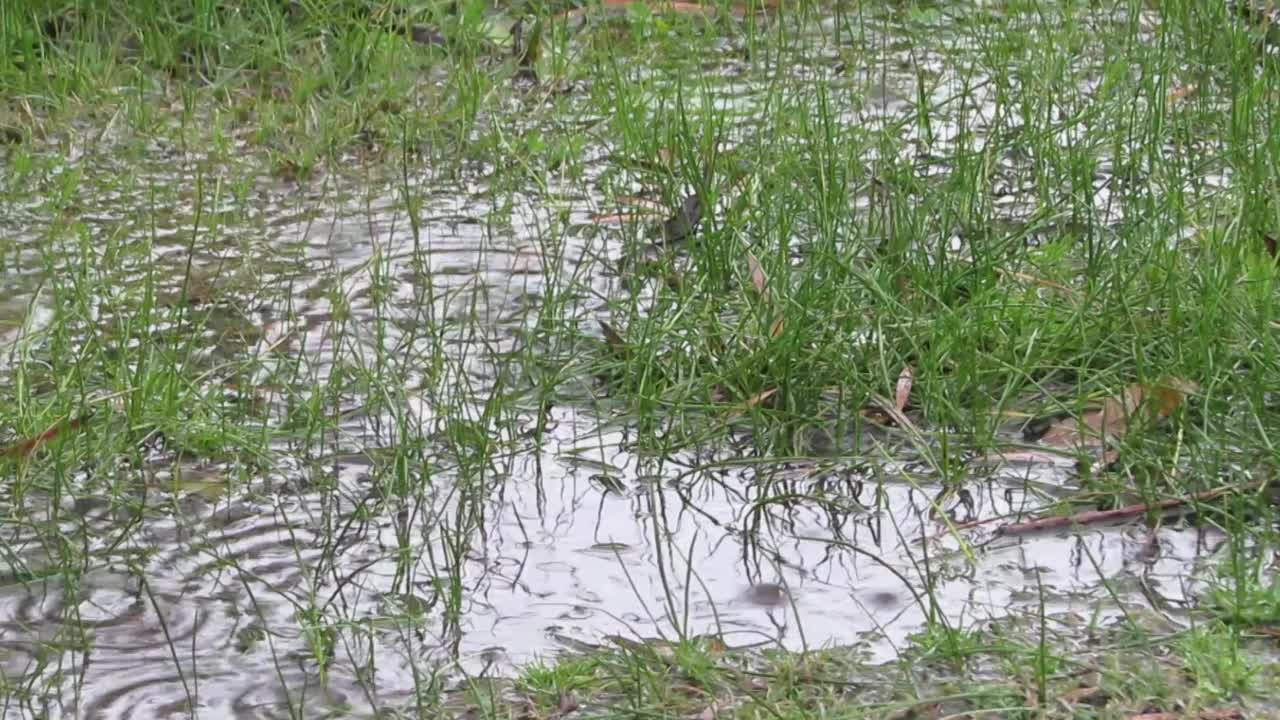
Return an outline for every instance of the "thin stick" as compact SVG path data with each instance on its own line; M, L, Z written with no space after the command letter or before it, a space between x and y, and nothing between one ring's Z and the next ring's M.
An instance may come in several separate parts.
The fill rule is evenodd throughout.
M1266 481L1260 481L1241 485L1234 485L1194 494L1185 498L1175 498L1161 501L1157 503L1141 503L1108 510L1096 510L1083 512L1072 515L1049 517L1003 525L996 529L996 535L1015 535L1079 525L1085 525L1129 518L1143 515L1154 510L1165 511L1176 509L1189 504L1211 500L1232 492L1261 488Z

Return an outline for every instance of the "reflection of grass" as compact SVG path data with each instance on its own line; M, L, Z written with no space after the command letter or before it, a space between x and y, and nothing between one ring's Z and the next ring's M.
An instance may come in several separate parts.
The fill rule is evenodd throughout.
M495 508L539 476L560 407L588 407L624 433L654 484L689 480L661 460L680 450L716 448L751 431L735 463L882 464L888 454L910 455L911 471L871 472L928 491L936 515L983 488L968 458L1011 440L1011 418L1080 410L1087 402L1166 377L1193 379L1201 390L1167 421L1131 424L1112 467L1085 466L1086 496L1061 507L1146 503L1270 477L1277 458L1275 264L1262 237L1277 233L1277 68L1215 2L1172 1L1141 17L1050 3L853 11L849 4L791 3L785 20L633 11L571 28L552 20L559 4L528 3L540 48L516 54L509 26L520 12L489 13L482 2L442 3L168 3L56 4L0 17L0 136L5 148L0 272L36 273L55 313L0 383L0 427L21 441L67 418L88 418L29 457L1 457L0 525L24 538L2 554L14 582L59 582L72 594L96 571L144 573L155 547L129 548L143 523L171 521L217 579L249 595L245 652L269 653L284 685L298 656L324 679L345 671L373 689L377 660L365 652L395 630L419 687L419 715L438 710L441 668L417 660L425 626L446 647L466 630ZM1270 687L1248 637L1278 623L1276 584L1260 581L1275 540L1271 497L1264 491L1199 511L1197 520L1231 534L1230 555L1195 628L1174 640L1128 623L1128 645L1100 650L1044 625L1010 637L961 626L933 595L941 561L925 556L905 577L929 620L896 666L865 668L842 651L746 654L683 637L668 648L628 647L524 667L510 689L475 680L465 701L490 717L523 712L512 693L547 717L575 702L586 711L651 716L920 717L977 712L1106 716L1234 702ZM278 512L298 582L274 586L255 561L182 526L201 499ZM842 518L879 512L878 505L765 479L748 534L796 507ZM431 263L447 224L470 230L489 270L514 257L539 284L505 278L457 282ZM637 194L670 210L701 205L693 236L657 248L662 222L597 226L583 218L644 206ZM355 267L311 235L337 208L367 210ZM892 394L904 365L915 371L906 424L874 428L862 408ZM63 679L43 645L21 688L0 677L0 694L34 704ZM686 635L689 578L662 566L668 620ZM106 531L66 509L78 499L98 500L116 522ZM297 657L267 609L276 600L292 608ZM175 470L207 461L217 489L188 485ZM356 612L378 594L403 601L373 619ZM1105 703L1058 702L1092 683ZM364 536L377 537L372 561L348 550ZM275 215L308 218L279 236ZM634 488L603 473L611 493ZM537 84L516 63L529 56Z

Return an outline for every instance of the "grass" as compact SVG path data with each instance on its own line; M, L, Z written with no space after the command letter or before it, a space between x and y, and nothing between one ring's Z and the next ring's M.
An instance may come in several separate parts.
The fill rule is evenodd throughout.
M481 2L172 4L81 0L0 9L1 140L0 300L0 421L12 443L2 459L0 592L21 622L0 627L17 660L0 665L1 712L27 717L136 701L150 692L213 715L227 699L200 690L232 656L280 695L235 697L295 717L359 708L429 717L445 711L489 717L1130 717L1144 712L1275 711L1268 643L1277 621L1274 495L1277 367L1276 292L1277 66L1264 37L1218 2L1012 3L986 9L946 3L796 3L770 9L721 2L709 13L531 3L495 11ZM602 541L662 642L614 642L511 667L465 646L497 578L517 588L525 571L488 563L506 542L539 547L547 497L561 496L570 459L603 505L615 495L633 502L654 567L637 567L625 543ZM1207 569L1181 562L1187 607L1134 610L1138 597L1162 597L1145 574L1094 556L1106 621L1057 611L1073 590L1028 583L1034 603L985 622L946 601L946 587L1001 551L990 526L962 527L966 511L988 522L1002 492L1054 513L1161 501L1238 485L1250 490L1193 506L1189 522L1148 516L1147 551L1160 555L1160 530L1181 521L1222 539ZM695 558L709 542L675 517L708 515L720 487L744 509L724 535L741 544L745 573L782 572L812 515L828 519L827 553L887 568L909 588L921 621L889 664L869 662L858 648L810 648L799 605L789 606L802 649L728 648L696 598L713 595ZM1026 447L1022 424L1175 377L1199 387L1157 421L1134 418L1108 455L1066 449L1080 464L1063 487L1018 481L977 461L995 451ZM134 648L167 678L111 697L85 674L114 645ZM132 637L112 636L112 582L126 587L156 625ZM235 639L235 655L200 657L202 622ZM696 195L688 238L663 243L661 226ZM905 366L915 378L905 412L880 419ZM875 539L844 537L847 518L876 524ZM531 493L539 523L506 518ZM827 480L839 468L857 474L856 491ZM645 579L661 588L661 601L646 605Z

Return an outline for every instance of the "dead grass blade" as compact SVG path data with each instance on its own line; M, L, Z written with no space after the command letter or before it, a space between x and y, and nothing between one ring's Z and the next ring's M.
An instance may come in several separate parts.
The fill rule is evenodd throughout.
M769 279L757 257L748 250L747 259L751 285L758 294L767 301L768 298L768 285Z
M899 412L904 411L908 404L911 391L913 386L914 376L914 372L910 365L903 367L898 378L895 389L895 406Z

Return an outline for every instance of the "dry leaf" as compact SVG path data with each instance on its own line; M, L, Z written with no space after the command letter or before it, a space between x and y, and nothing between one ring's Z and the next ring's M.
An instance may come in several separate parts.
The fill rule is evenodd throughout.
M646 214L661 215L667 212L667 208L664 204L657 200L636 195L628 195L615 198L614 201L620 206L635 207Z
M859 414L865 419L876 424L884 426L896 425L901 428L913 432L917 430L911 420L889 400L877 394L873 394L871 398L871 404L859 410Z
M1196 92L1198 88L1197 84L1190 83L1188 84L1177 84L1170 90L1168 98L1170 102L1185 100Z
M625 341L617 330L604 320L597 320L603 332L605 341L612 350L622 350L625 346Z
M589 216L590 220L594 223L600 225L619 225L638 220L644 216L636 213L606 213L604 214L593 214Z
M745 409L749 409L755 407L772 397L777 393L778 389L775 387L760 392L747 399L744 404Z
M713 702L702 710L697 716L697 720L713 720L718 717L718 703Z
M34 437L15 443L4 450L3 456L26 459L30 458L33 454L65 432L79 429L83 423L82 418L73 418L68 421L56 423Z
M913 385L914 376L913 369L908 365L903 368L898 378L895 390L895 406L899 412L903 411L907 406Z
M768 277L757 257L748 250L747 258L751 284L755 291L763 297L767 299L767 295Z
M769 334L771 338L778 338L786 328L785 316L778 316L770 326Z
M740 405L729 412L728 417L733 418L737 417L769 400L777 393L778 388L771 388L760 392L748 398Z
M691 2L669 1L659 2L650 6L653 12L670 12L706 15L713 14L716 10L715 6ZM617 13L623 11L632 6L649 5L648 0L602 0L600 4L603 11ZM553 16L556 19L575 19L587 14L590 10L590 5L565 11Z
M1092 705L1104 704L1107 698L1107 693L1098 687L1087 686L1078 688L1064 693L1059 696L1059 700L1069 704L1080 704L1084 703Z
M1251 631L1268 637L1280 639L1280 626L1270 625L1263 625L1250 628Z
M1268 234L1263 236L1264 247L1269 257L1280 262L1280 255L1278 255L1277 239L1272 235Z
M1078 418L1065 417L1053 422L1039 439L1043 444L1064 448L1094 447L1122 438L1128 430L1130 420L1138 410L1144 410L1147 418L1153 420L1169 416L1181 406L1188 394L1198 390L1197 384L1178 378L1168 378L1153 386L1132 384L1119 394L1108 398L1098 407L1087 410Z

